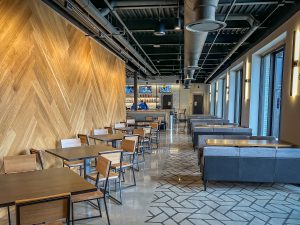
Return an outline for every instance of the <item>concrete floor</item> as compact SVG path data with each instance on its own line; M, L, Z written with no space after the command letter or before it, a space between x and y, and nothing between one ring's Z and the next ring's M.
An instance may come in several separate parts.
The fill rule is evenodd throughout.
M234 183L210 183L206 192L204 192L196 157L196 153L192 149L190 136L184 133L172 132L167 132L162 134L160 145L158 150L154 150L152 154L146 154L146 162L141 164L140 172L136 172L137 182L137 186L123 190L123 205L119 205L108 199L108 208L112 225L139 225L143 224L152 225L171 225L175 224L186 225L193 225L210 224L215 225L222 224L235 225L249 224L253 225L266 224L274 225L281 224L300 224L300 188L294 185L272 184ZM97 211L89 205L85 203L80 203L75 206L75 218L90 215L97 215ZM106 218L104 214L103 218L99 218L75 222L75 224L107 224ZM131 178L130 173L126 173L126 181L123 186L131 183ZM5 217L0 220L0 225L7 224Z

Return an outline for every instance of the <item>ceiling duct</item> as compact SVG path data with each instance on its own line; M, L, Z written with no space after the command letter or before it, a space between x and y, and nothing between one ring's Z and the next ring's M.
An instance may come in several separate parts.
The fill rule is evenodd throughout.
M185 26L184 35L184 76L185 80L193 80L194 76L195 70L199 69L198 62L205 42L209 31L215 31L224 27L226 24L222 22L215 20L215 14L218 3L218 0L185 0L184 5L184 22Z

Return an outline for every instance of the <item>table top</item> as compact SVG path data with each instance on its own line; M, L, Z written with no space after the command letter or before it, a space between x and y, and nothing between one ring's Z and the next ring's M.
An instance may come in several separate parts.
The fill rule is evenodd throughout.
M292 145L291 144L280 141L260 140L240 139L208 139L207 138L206 143L208 146L217 146L236 147L272 147L281 148L288 147L292 147Z
M66 148L60 148L48 150L46 150L46 152L55 156L63 159L69 161L73 161L77 160L93 158L98 157L99 153L107 153L111 152L122 151L122 150L114 148L111 146L102 144L100 145L95 145L85 146Z
M111 141L122 140L124 138L124 134L122 133L118 133L120 134L113 134L97 135L93 135L89 136L90 138L103 141Z
M14 205L15 201L18 200L36 198L66 193L77 194L94 191L96 190L96 187L79 176L79 175L67 168L54 168L50 169L29 172L10 174L6 174L0 175L0 207L2 207L10 205Z

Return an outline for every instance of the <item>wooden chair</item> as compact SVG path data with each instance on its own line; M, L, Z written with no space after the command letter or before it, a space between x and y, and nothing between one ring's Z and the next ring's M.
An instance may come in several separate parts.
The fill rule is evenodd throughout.
M81 141L81 145L88 146L90 145L89 138L87 134L78 134L77 136L80 140Z
M159 139L159 123L157 122L152 122L154 123L150 123L151 131L151 143L153 139L154 140L157 146L158 149Z
M30 154L35 155L37 160L39 163L42 170L45 169L45 161L43 156L43 152L42 150L30 149Z
M99 186L99 182L103 181L104 183L104 189L102 190L98 190L93 192L89 192L72 196L71 198L72 206L72 224L74 224L74 221L88 219L100 217L102 217L101 209L100 204L100 199L103 199L105 207L108 224L110 225L110 221L108 212L107 207L105 196L110 175L110 173L111 161L108 159L100 155L97 159L96 171L97 171L95 180L94 178L95 184L96 188L97 187ZM88 201L91 203L92 199L97 201L97 205L96 206L99 210L100 215L98 216L87 217L87 218L74 219L74 204L76 203Z
M24 172L34 171L37 170L36 157L36 155L19 155L17 156L8 156L4 157L3 161L4 163L4 170L5 174L17 173Z
M109 130L105 128L103 129L93 129L93 135L105 135L109 134ZM97 141L95 138L94 140L95 146L97 142Z
M143 127L143 129L145 133L143 141L147 146L150 151L151 154L152 152L152 128L150 127Z
M61 145L62 148L66 148L79 147L81 146L81 142L80 138L75 138L71 139L63 139L60 141ZM63 166L66 166L70 168L78 168L80 172L79 171L81 177L82 174L82 170L84 166L84 162L83 160L69 161L64 160L63 162Z
M133 135L128 135L124 136L124 139L128 140L132 140L135 141L135 153L137 157L135 157L135 161L132 162L136 165L137 165L137 169L139 172L139 162L138 158L139 148L139 139L140 141L139 135L137 135L131 134Z
M70 193L61 194L39 198L20 200L15 201L16 213L16 225L28 225L46 223L46 225L60 225L64 224L60 222L55 222L55 221L64 219L68 225L69 225L70 211Z
M8 156L4 157L3 161L4 167L4 173L7 174L15 173L26 172L34 171L37 169L36 160L36 156L34 155L20 155L16 156ZM9 224L11 224L10 209L8 205L7 208L8 218Z
M114 128L125 128L126 127L126 123L116 123L114 126Z
M134 169L134 164L136 152L135 151L137 143L136 140L124 139L123 139L121 143L121 148L123 151L123 158L121 164L120 163L112 164L112 169L114 169L117 173L118 171L122 173L123 181L125 181L124 172L125 174L125 169L130 168L132 172L134 184L129 186L136 186L136 181ZM129 159L130 160L126 161L124 159L126 155ZM127 138L129 138L128 135Z
M145 148L150 146L145 146L149 143L144 142L145 135L145 131L141 128L142 129L134 129L133 131L133 135L138 135L139 137L138 148L137 146L138 150L138 154L141 154L143 159L142 161L138 161L139 164L139 162L143 162L145 161L145 157L144 152L145 154Z
M113 134L113 130L112 127L105 127L103 128L108 130L108 134Z
M120 204L122 204L122 187L120 179L121 175L121 172L118 173L115 171L109 173L108 182L108 193L109 197L113 199L115 201ZM104 153L98 154L101 156L105 158L111 162L111 164L118 164L122 165L122 152L117 152L113 153ZM96 182L97 180L99 183L105 181L105 178L101 172L99 177L98 174L99 176L98 172L93 172L86 176L88 178ZM114 181L115 185L116 197L112 196L111 193L110 182L111 182ZM119 184L119 199L117 199L117 181Z

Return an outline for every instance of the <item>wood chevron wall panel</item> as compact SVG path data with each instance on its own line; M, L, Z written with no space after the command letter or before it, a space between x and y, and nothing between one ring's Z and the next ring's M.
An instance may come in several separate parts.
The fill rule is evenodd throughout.
M0 7L0 136L0 160L7 155L15 155L32 147L40 149L52 148L56 146L58 140L62 138L70 138L80 132L87 132L93 128L106 126L125 119L125 66L124 62L80 31L39 0L0 0Z

